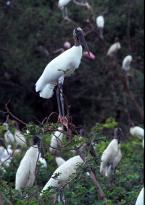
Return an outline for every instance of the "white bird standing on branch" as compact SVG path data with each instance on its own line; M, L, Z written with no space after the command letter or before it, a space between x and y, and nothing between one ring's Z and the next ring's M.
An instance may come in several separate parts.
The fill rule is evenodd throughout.
M15 184L15 188L16 190L20 190L24 188L33 186L35 179L35 175L37 162L39 157L39 148L40 138L36 136L34 136L33 139L33 144L28 150L21 161L18 169L16 175Z
M12 144L16 142L17 145L24 146L26 145L26 140L24 136L20 131L20 130L17 129L14 131L14 135L9 129L9 127L8 123L3 123L3 127L4 125L6 129L6 134L5 132L4 136L6 143L12 143Z
M130 55L129 55L125 57L122 64L122 69L127 72L131 69L131 62L133 61L133 57Z
M135 205L144 205L144 186L141 191L142 192L140 192Z
M103 176L108 177L110 177L115 170L117 166L121 160L122 159L122 155L120 145L120 139L122 134L122 130L120 128L116 128L114 132L114 138L108 146L103 153L103 154L101 158L100 172Z
M83 30L80 28L75 28L73 32L74 39L75 45L71 48L67 50L63 53L61 54L49 63L46 67L44 71L39 79L36 84L36 92L39 92L40 97L47 99L51 98L53 95L55 86L57 86L56 95L57 93L57 98L59 113L59 119L62 124L63 124L64 120L66 123L66 119L64 111L64 103L63 92L62 83L59 83L59 79L63 77L71 75L79 66L80 65L83 53L83 45L88 51L88 47L84 37Z
M104 39L103 33L105 22L105 20L103 16L98 16L96 19L96 23L99 30L99 35L101 39Z
M119 50L121 49L121 45L120 42L117 42L113 44L109 49L107 53L107 56L113 57L118 51Z
M68 160L59 167L56 170L53 174L49 181L48 182L44 187L40 195L42 196L47 189L50 188L54 187L55 188L63 188L61 187L66 186L70 178L73 174L77 174L76 173L78 166L81 166L84 162L80 156L77 156L73 157Z
M61 146L64 135L63 132L63 127L58 127L58 130L53 133L51 137L51 141L49 150L51 154L55 154L58 153Z
M130 130L130 134L133 136L135 136L142 140L142 144L144 148L144 129L138 126L133 126L135 127L131 127Z

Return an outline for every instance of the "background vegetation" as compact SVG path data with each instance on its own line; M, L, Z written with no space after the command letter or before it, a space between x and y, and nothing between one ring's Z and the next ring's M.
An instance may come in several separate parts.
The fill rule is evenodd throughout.
M143 84L144 80L143 73L144 66L143 62L144 54L143 42L144 34L144 0L133 0L131 3L127 0L110 1L106 0L92 0L90 3L93 9L93 15L86 9L70 3L69 7L69 16L75 22L69 23L63 20L61 11L57 8L57 1L44 0L40 1L27 0L23 1L13 0L9 9L7 8L4 0L0 4L0 97L0 109L3 110L6 103L11 99L10 107L12 112L27 122L37 120L41 120L52 112L57 110L55 97L49 100L43 100L34 92L35 84L40 75L47 64L51 60L55 57L54 51L63 46L64 41L69 40L73 45L72 30L77 26L81 26L87 34L86 38L91 51L97 56L95 62L83 59L80 67L76 73L70 78L65 80L65 94L68 104L71 105L71 114L75 123L91 127L98 121L102 121L111 116L116 117L121 112L120 121L124 120L128 121L127 112L130 112L134 121L142 123L141 119L134 105L129 97L124 93L124 87L117 74L121 72L120 68L123 58L130 53L134 57L133 67L131 71L130 86L139 105L143 108ZM117 65L114 66L112 62L106 56L107 51L111 44L114 43L116 36L121 41L122 48L117 57ZM95 18L103 13L105 19L105 32L104 30L105 41L103 42L99 39L96 30ZM40 50L40 45L47 49L47 54ZM55 117L51 119L56 121ZM118 67L117 73L115 68ZM3 120L2 114L0 117Z
M74 124L84 127L87 131L85 141L102 137L96 146L97 160L89 160L91 156L88 156L88 162L91 167L96 167L97 176L106 195L108 205L134 205L138 194L143 185L143 151L139 140L131 138L126 133L126 138L122 144L123 159L117 170L115 178L112 183L108 181L99 175L100 158L103 151L112 136L113 128L119 125L124 128L128 132L131 119L136 125L143 125L143 118L140 114L143 112L144 68L144 47L143 43L144 37L144 0L93 0L89 2L93 9L92 13L86 9L70 3L68 7L69 11L69 15L73 22L67 22L63 20L61 11L57 8L57 1L51 0L12 0L10 7L6 7L6 0L0 0L0 122L3 123L6 119L8 113L5 113L5 109L8 102L10 118L14 119L11 114L17 116L25 122L21 127L27 138L28 147L31 143L31 138L33 134L40 134L45 145L45 157L48 163L48 169L39 165L35 185L32 189L26 190L22 195L14 190L15 174L19 163L27 148L24 148L20 154L14 157L10 167L5 167L5 173L0 166L0 197L2 197L5 205L35 205L39 204L43 205L51 205L49 192L45 200L40 199L39 196L40 191L55 169L56 165L53 157L49 154L48 149L50 141L50 131L44 135L44 133L38 131L41 127L40 123L44 118L49 116L53 112L57 112L57 108L55 96L49 100L41 99L35 91L35 84L43 70L49 61L53 59L56 55L54 51L62 47L65 41L70 41L73 45L72 31L77 26L82 27L86 33L86 37L90 50L96 55L96 59L92 61L83 58L80 68L69 78L65 79L64 89L67 105L70 106L70 111ZM95 188L89 178L85 173L86 169L79 170L77 179L70 184L70 188L64 190L69 205L103 205L103 202L98 200ZM134 58L129 78L130 86L130 93L127 92L124 82L125 75L121 69L122 59L130 53ZM122 48L117 55L114 61L106 57L107 50L117 37L121 43ZM95 18L102 13L105 18L104 42L99 39L95 22ZM29 137L26 133L26 129L30 122L33 122L31 132ZM57 122L57 115L51 115L49 123ZM104 127L99 134L96 128L96 123ZM67 159L72 155L64 150L62 155ZM0 129L0 136L4 132ZM39 124L38 130L34 127ZM47 126L58 126L50 124ZM77 143L78 136L75 137Z

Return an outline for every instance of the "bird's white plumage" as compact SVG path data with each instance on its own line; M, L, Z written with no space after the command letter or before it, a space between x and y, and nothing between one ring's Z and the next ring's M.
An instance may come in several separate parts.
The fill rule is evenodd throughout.
M15 187L16 190L21 190L22 188L29 187L33 186L35 179L35 174L36 166L39 154L38 146L37 145L33 145L33 146L29 148L21 161L18 169L16 174Z
M58 5L58 7L62 9L63 8L69 3L72 1L70 0L59 0Z
M50 149L49 147L49 149L50 153L54 154L59 150L57 149L61 147L61 146L64 134L63 133L63 127L58 127L58 130L53 133L51 137Z
M103 16L98 16L96 19L96 23L98 28L104 28L105 21Z
M56 157L55 159L58 167L59 167L66 162L62 157Z
M78 167L78 166L83 164L83 161L80 156L76 156L72 158L71 158L68 160L66 162L56 169L56 171L55 171L50 179L43 189L41 193L42 196L44 194L42 193L48 189L48 188L53 187L60 187L66 184L66 183L70 178L73 174L75 174ZM54 176L59 175L56 177Z
M129 55L125 57L122 64L122 69L126 71L129 71L131 67L131 62L133 61L133 57L130 55Z
M74 71L74 70L78 68L81 62L82 54L82 46L73 46L73 47L67 50L63 53L61 54L49 63L46 67L44 71L39 79L36 84L36 92L40 92L40 97L50 99L48 98L52 97L54 88L57 84L59 79L64 76L68 76L72 74Z
M144 188L142 188L141 192L140 192L135 205L144 205Z
M117 139L113 139L109 145L108 146L103 153L101 158L100 173L105 176L108 177L111 175L112 171L116 168L120 161L122 157L121 149L120 148L120 144L119 144Z
M135 127L131 127L130 130L130 134L133 136L135 136L142 140L142 145L144 148L144 129L138 126L133 126Z
M16 130L15 133L14 137L15 137L16 142L18 145L25 146L26 144L26 140L23 134L18 130Z
M107 53L107 56L114 56L114 55L117 51L121 49L121 44L118 42L117 42L113 44L109 49Z

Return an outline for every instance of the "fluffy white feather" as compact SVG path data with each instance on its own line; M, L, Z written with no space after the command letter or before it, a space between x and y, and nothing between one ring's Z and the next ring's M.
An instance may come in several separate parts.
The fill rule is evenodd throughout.
M50 148L49 149L50 153L55 154L58 150L58 148L60 148L62 143L63 137L64 136L63 133L63 127L58 127L58 130L52 134L51 139Z
M108 177L112 174L112 170L113 172L119 163L122 157L121 149L120 148L120 144L119 144L117 139L113 139L109 145L108 146L103 153L101 158L100 173L105 176Z
M34 146L30 147L26 153L21 161L18 169L16 174L15 185L15 189L17 190L21 190L22 188L29 187L33 186L35 179L35 174L36 166L39 154L38 146L36 145L32 145Z
M121 44L118 42L117 42L113 44L109 49L107 53L107 56L111 56L110 57L114 56L114 55L117 51L121 49Z
M47 190L48 188L53 187L60 187L66 184L66 183L70 178L73 174L75 174L78 167L78 166L83 164L83 161L80 156L76 156L72 158L71 158L68 160L66 162L56 169L56 170L53 174L49 181L48 182L44 187L41 193L41 197L43 194L43 192ZM59 175L56 177L54 176Z
M39 79L36 84L36 92L39 92L40 96L41 97L45 98L49 98L52 97L54 88L58 81L62 76L67 76L73 73L75 69L77 69L79 66L81 62L82 54L82 46L73 46L73 47L67 50L63 53L50 62L46 67L44 71Z
M131 67L131 62L133 61L133 57L130 55L129 55L125 57L122 64L122 69L126 71L129 71Z
M139 196L138 197L135 205L144 205L144 187L139 194Z

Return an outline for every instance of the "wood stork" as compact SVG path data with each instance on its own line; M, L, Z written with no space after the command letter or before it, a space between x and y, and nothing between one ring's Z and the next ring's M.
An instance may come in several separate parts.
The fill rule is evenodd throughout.
M130 55L129 55L125 57L122 64L122 69L127 72L131 69L131 62L133 61L133 57Z
M113 57L116 52L117 54L117 51L121 49L121 45L120 42L117 42L113 44L109 49L107 53L107 56Z
M58 130L53 133L51 137L51 141L49 150L51 154L58 154L59 152L59 150L61 146L64 135L63 132L63 127L58 127Z
M58 3L58 7L62 10L63 18L67 20L70 20L68 16L68 12L67 5L73 0L59 0Z
M108 177L110 177L115 170L120 161L121 161L122 157L121 149L120 144L120 139L122 134L122 130L120 128L116 128L114 132L114 138L105 150L102 155L101 159L100 172L103 176Z
M68 160L59 167L56 170L53 174L52 176L42 190L40 195L42 196L47 189L50 188L54 187L55 188L60 188L66 185L67 185L67 183L70 178L73 174L77 174L76 173L78 166L81 166L84 162L80 156L77 156L73 157ZM55 176L58 175L57 177Z
M96 19L96 23L99 30L99 35L101 39L104 39L103 33L105 22L105 20L103 16L98 16Z
M142 140L142 144L144 148L144 129L138 126L133 126L135 127L131 127L130 130L130 134L133 136L135 136Z
M141 191L142 192L140 192L135 205L144 205L144 186Z
M62 157L56 157L55 160L58 167L59 167L66 162Z
M29 148L21 161L18 169L16 174L15 185L15 189L20 191L22 188L29 187L33 186L35 179L35 175L36 167L39 156L39 148L40 138L36 136L34 136L33 139L33 145Z
M5 132L4 136L6 143L12 143L12 144L16 142L17 145L24 146L26 145L26 140L24 136L20 131L21 130L15 129L14 134L9 130L9 126L8 123L3 123L3 125L6 129L6 134Z
M88 48L82 29L78 27L79 28L74 29L73 33L74 41L74 46L58 56L47 65L44 71L41 76L36 83L36 92L39 92L40 97L47 99L51 98L53 96L55 87L57 84L57 90L56 90L59 113L59 116L60 122L66 121L64 110L64 103L63 94L62 83L59 83L59 79L63 77L71 75L79 66L80 65L83 53L83 45L89 52Z

